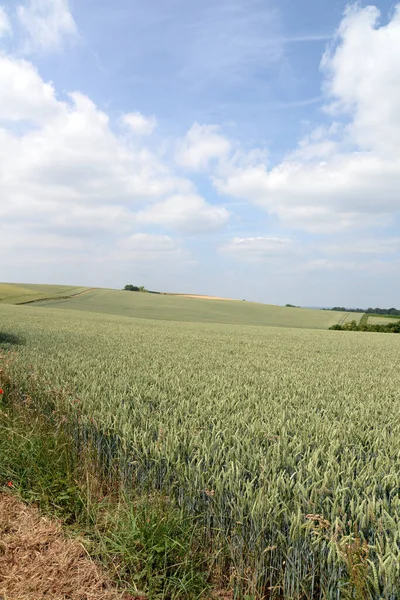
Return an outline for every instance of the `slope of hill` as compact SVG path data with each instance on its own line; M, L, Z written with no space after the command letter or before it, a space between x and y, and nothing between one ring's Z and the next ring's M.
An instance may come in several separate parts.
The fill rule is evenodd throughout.
M84 287L70 286L31 284L0 283L0 303L7 304L21 304L38 301L38 300L49 299L72 296L84 292L88 289Z
M38 306L76 310L160 320L190 322L202 322L228 324L253 325L318 329L327 329L336 322L346 323L348 313L343 313L309 309L291 308L265 304L230 300L215 300L171 295L140 293L102 289L95 289L78 296L60 300L52 300L38 303Z

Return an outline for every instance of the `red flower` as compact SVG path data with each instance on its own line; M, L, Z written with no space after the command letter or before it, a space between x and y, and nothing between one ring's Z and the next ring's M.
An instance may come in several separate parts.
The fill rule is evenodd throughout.
M12 481L8 481L7 484L7 485L9 488L13 487L13 482Z
M4 392L1 388L0 391L0 395L4 394Z

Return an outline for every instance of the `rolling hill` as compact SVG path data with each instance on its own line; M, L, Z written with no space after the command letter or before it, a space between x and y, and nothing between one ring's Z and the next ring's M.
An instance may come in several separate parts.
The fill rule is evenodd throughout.
M39 300L57 298L68 297L85 292L88 288L82 287L70 286L31 284L0 283L0 304L23 304L31 302L35 302Z
M91 289L77 295L59 299L55 298L34 304L35 306L110 314L132 317L170 321L216 323L246 325L286 327L318 329L327 329L332 325L338 322L344 323L348 318L348 314L336 312L311 309L293 308L257 303L231 300L218 300L172 295L141 293L104 289Z

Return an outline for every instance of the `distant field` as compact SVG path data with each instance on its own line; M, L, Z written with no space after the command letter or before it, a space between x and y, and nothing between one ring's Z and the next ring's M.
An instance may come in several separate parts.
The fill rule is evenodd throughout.
M399 318L400 317L390 316L370 316L368 315L367 325L388 325L388 323L393 322L398 322Z
M71 296L85 291L89 288L82 287L49 285L31 284L20 284L0 283L0 304L18 304L49 298L67 296Z
M41 302L39 306L118 315L169 321L196 322L247 325L256 325L318 329L326 329L339 321L343 323L356 317L347 313L309 309L291 308L255 303L230 300L218 300L170 295L141 293L112 290L96 289L88 292L78 297L62 300Z
M188 298L194 298L212 300L226 300L235 301L239 301L241 300L231 298L214 296L195 294L167 294L170 295Z

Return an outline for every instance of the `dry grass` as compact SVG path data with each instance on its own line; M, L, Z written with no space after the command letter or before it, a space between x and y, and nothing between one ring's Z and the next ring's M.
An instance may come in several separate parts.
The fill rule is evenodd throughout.
M117 600L128 599L115 590L96 564L88 557L83 546L79 541L66 539L63 534L59 523L41 517L35 508L25 506L10 494L0 494L0 600Z

